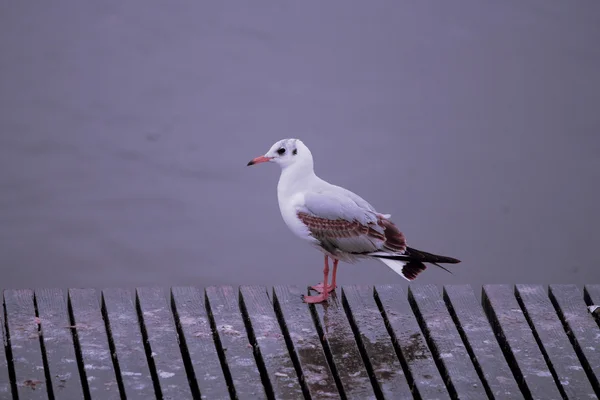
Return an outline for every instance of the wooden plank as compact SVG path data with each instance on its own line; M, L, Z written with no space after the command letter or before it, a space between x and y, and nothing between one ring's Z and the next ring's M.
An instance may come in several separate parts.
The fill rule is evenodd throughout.
M111 288L102 290L102 312L106 323L116 368L121 379L121 385L120 389L128 399L148 399L155 396L155 391L143 343L138 317L133 300L133 292L128 289Z
M60 399L80 399L84 397L74 346L67 306L64 292L60 289L39 289L34 292L41 329L48 370L47 376L49 377L54 397Z
M38 325L34 306L33 291L28 289L22 290L4 290L4 299L6 310L7 336L9 340L14 368L18 397L28 399L45 399L49 396L47 386Z
M289 353L271 301L268 296L266 288L261 286L240 286L240 293L241 307L245 319L249 321L248 328L257 358L262 364L261 368L264 372L275 398L289 399L303 397L303 392L291 358Z
M422 399L450 399L448 390L440 374L433 357L410 306L406 295L399 285L377 285L375 289L375 298L382 313L388 330L405 371L413 392Z
M207 303L209 308L209 313L213 319L214 327L218 337L218 342L224 355L224 360L230 374L233 387L236 396L241 399L260 398L267 398L260 374L246 330L239 307L238 294L231 286L213 287L206 288Z
M142 327L142 334L147 345L146 351L151 371L154 375L155 389L159 398L174 399L187 399L192 398L192 394L181 353L172 313L163 288L146 287L136 289L137 305Z
M336 292L332 292L327 302L313 305L311 307L316 316L316 322L317 330L325 348L331 358L344 395L351 399L375 399L375 393L354 337L353 332L341 302Z
M112 399L120 399L120 395L116 376L113 365L106 329L100 308L98 296L94 289L69 289L68 294L70 318L75 332L76 353L79 359L80 374L84 375L84 392L88 391L91 398Z
M559 285L549 285L549 290L550 298L560 318L572 344L576 351L582 365L595 390L597 395L600 396L600 330L594 318L589 312L581 291L576 285L569 285L565 284Z
M555 383L548 366L514 294L513 285L484 285L482 298L486 312L494 330L517 379L522 391L526 397L531 397L539 399L561 399L562 397Z
M545 289L542 285L524 285L520 284L515 286L517 298L531 327L549 367L564 397L578 399L588 399L597 398L576 353L565 332Z
M441 370L452 396L464 399L481 399L486 397L485 388L480 380L471 358L447 309L437 285L429 285L410 285L409 290L409 301L412 305L420 325L426 336L429 346L437 360L438 366Z
M374 288L370 286L343 286L342 291L342 300L366 365L372 378L372 382L378 398L394 399L401 398L411 398L412 394L405 375L384 322L383 318L374 298Z
M480 377L486 386L488 396L498 399L520 399L524 398L521 392L491 327L473 290L470 285L446 285L442 294L456 326L477 369Z
M0 312L0 336L2 347L0 350L0 398L5 398L7 399L13 397L9 371L8 361L6 356L6 352L8 345L4 315L4 303L3 290L0 288L0 295L1 303ZM16 392L14 396L16 399Z
M584 296L588 306L589 311L596 319L596 320L600 326L600 284L596 284L592 285L588 284L589 285L585 285L584 292Z
M194 287L174 287L171 292L176 321L179 331L179 337L188 358L190 380L198 385L197 390L203 399L230 399L230 394L216 348L209 318L205 306L205 300L204 291Z
M277 316L288 346L289 351L296 367L310 397L315 399L328 398L334 399L340 397L333 374L329 366L308 305L304 303L302 299L303 291L294 286L276 286L273 290L273 299Z

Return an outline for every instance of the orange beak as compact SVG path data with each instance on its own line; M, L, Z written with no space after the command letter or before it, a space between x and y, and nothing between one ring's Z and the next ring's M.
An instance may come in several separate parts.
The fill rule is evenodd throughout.
M247 166L251 166L257 164L267 162L271 160L273 158L271 157L260 156L253 159L249 162L248 162Z

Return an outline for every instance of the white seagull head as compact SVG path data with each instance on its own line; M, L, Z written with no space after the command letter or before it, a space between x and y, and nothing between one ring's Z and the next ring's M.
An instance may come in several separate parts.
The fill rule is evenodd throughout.
M301 140L293 138L286 139L283 139L273 144L269 151L262 156L256 157L247 164L249 166L265 162L273 162L279 164L282 170L292 166L302 166L312 169L313 165L313 158L311 152Z

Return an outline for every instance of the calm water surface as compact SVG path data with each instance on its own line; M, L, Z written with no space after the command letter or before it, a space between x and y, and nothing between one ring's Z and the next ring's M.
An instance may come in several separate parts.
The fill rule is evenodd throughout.
M245 167L248 160L265 152L278 138L299 137L313 150L318 175L366 197L380 212L391 213L412 246L464 259L452 275L432 268L421 276L420 283L600 283L600 216L600 2L587 0L574 3L555 0L484 2L472 0L403 2L391 1L265 2L158 2L110 1L94 4L72 1L46 3L4 2L0 5L0 261L3 287L252 284L312 284L321 279L322 255L291 234L281 219L276 201L277 166ZM382 263L373 261L341 266L340 283L404 283Z

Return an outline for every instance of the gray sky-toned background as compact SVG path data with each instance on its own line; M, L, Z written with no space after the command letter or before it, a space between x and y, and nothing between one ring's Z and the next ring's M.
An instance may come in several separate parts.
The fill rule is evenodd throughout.
M589 0L574 2L551 0L484 2L474 0L442 1L163 2L88 1L6 2L0 3L0 261L3 287L252 284L312 284L321 280L322 255L289 233L280 216L275 193L279 170L274 164L247 168L246 161L265 152L278 138L299 137L312 149L318 175L362 195L382 213L390 213L413 247L463 259L451 275L433 268L420 276L419 283L599 283L600 122L600 2ZM405 283L381 262L373 261L341 266L339 283Z

